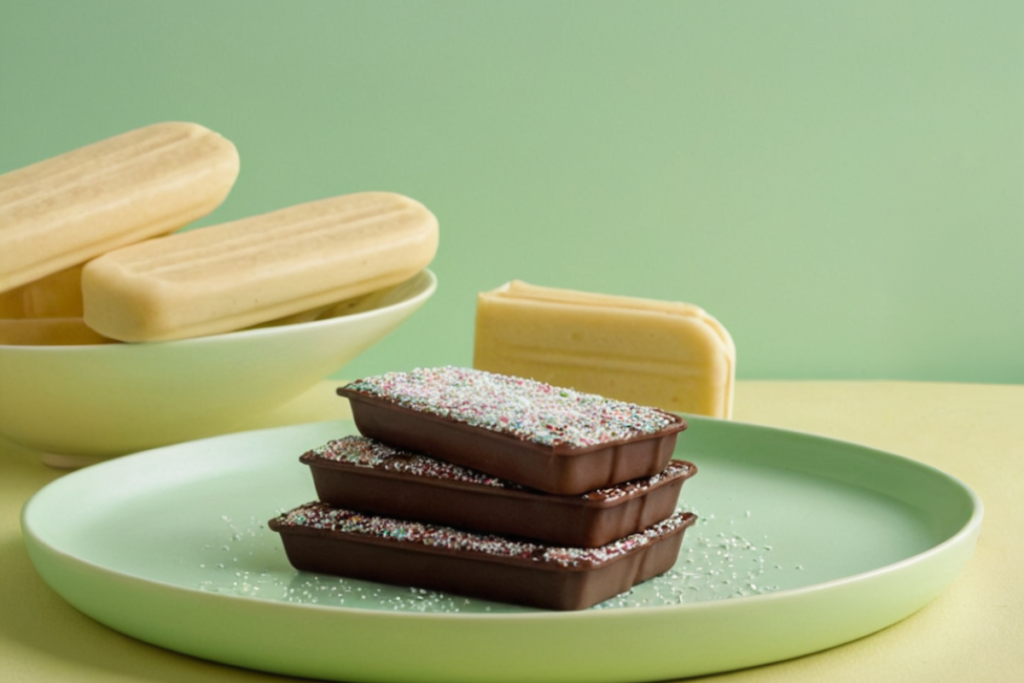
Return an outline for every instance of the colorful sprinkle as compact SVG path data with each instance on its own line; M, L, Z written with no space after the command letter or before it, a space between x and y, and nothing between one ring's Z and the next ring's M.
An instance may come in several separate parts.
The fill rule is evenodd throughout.
M284 526L301 527L423 545L450 551L463 551L553 564L563 567L590 567L611 561L636 549L644 547L677 530L687 523L683 513L678 511L668 518L644 530L597 548L576 548L548 546L494 535L472 533L448 527L366 514L340 508L333 508L318 502L312 502L281 515L277 520Z
M304 454L303 458L315 459L350 464L354 466L383 471L388 471L418 476L507 489L522 490L522 486L477 471L406 450L393 447L375 440L360 436L347 436L329 442ZM663 472L653 476L595 490L580 496L587 500L612 500L622 497L642 493L667 478L674 478L688 475L692 467L688 462L672 460Z
M383 471L389 471L443 480L449 480L498 488L521 489L519 485L467 468L402 449L396 448L370 438L359 436L347 436L329 442L305 454L302 458L316 458L324 460L349 464L360 467Z
M606 398L527 379L450 366L440 368L416 369L408 373L390 373L358 380L346 386L348 390L388 400L408 409L419 411L547 446L563 444L580 448L651 435L680 422L679 418L658 409Z

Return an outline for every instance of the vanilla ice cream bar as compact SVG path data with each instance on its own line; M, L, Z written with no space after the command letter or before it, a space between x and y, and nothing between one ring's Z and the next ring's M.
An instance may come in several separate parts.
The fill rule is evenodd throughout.
M8 291L0 293L0 344L9 345L59 346L64 345L88 345L112 342L86 326L82 318L83 308L80 279L83 266L79 265L55 273Z
M24 307L22 293L19 288L12 290L0 292L0 319L16 319L25 317Z
M420 203L396 193L365 192L316 201L228 223L184 232L119 249L91 261L83 270L84 321L103 335L124 341L158 341L215 334L244 328L360 295L405 281L429 264L438 246L438 225L435 216Z
M234 146L221 136L195 123L162 123L134 130L0 176L0 293L79 264L115 248L172 231L212 211L225 199L237 176L240 162Z
M736 353L729 331L702 309L690 304L605 295L535 286L515 280L491 292L480 293L477 301L474 367L493 372L533 378L548 383L669 410L727 418L731 416Z
M61 318L72 317L81 318L83 314L83 305L81 283L82 264L63 270L21 286L26 318Z
M30 318L12 319L0 318L0 345L64 346L73 345L90 345L110 343L114 341L100 335L85 325L84 321L80 318Z
M8 291L0 293L0 318L82 318L83 306L81 288L81 276L82 266L78 265L55 273Z

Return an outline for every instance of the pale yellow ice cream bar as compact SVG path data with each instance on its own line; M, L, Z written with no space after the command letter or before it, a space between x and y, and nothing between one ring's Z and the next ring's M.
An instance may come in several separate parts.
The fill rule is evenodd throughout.
M83 314L83 304L81 286L81 278L82 264L58 272L5 292L0 292L0 318L81 318Z
M363 192L312 202L241 220L180 233L118 249L88 263L83 272L84 322L101 334L124 341L157 341L208 335L240 329L388 287L411 277L431 263L438 245L438 220L419 202L392 192Z
M725 327L702 309L691 304L606 295L535 286L515 280L495 290L479 294L477 302L474 367L497 373L520 376L639 404L656 406L668 410L726 418L731 417L736 353L733 341Z
M25 317L25 311L22 293L18 287L17 289L6 291L0 291L0 319L15 318L21 318Z
M72 267L115 248L167 233L211 212L224 200L238 175L239 161L234 144L200 125L189 123L161 123L134 130L0 176L0 293Z
M110 343L114 341L100 335L85 325L84 321L80 318L42 318L0 319L0 345L64 346L71 345L90 345Z

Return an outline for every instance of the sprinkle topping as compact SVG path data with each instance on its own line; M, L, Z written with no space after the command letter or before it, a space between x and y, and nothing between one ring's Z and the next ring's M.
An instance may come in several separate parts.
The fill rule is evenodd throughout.
M370 469L402 473L418 476L507 489L523 489L519 485L477 471L406 450L393 447L376 440L360 436L346 436L327 443L305 454L303 458L318 459L349 464Z
M661 410L558 387L533 380L470 369L449 367L416 369L408 373L396 372L362 379L345 386L347 390L388 400L408 409L424 412L546 446L563 444L579 448L619 441L654 434L681 420Z
M318 502L310 502L278 517L275 521L283 527L299 527L387 540L457 552L474 552L493 556L553 564L564 568L596 566L613 560L652 543L689 524L691 519L679 510L668 518L644 530L597 548L577 548L549 546L493 535L472 533L448 527L366 514L340 508L333 508Z
M524 490L520 485L467 468L403 449L393 447L370 438L359 436L347 436L331 441L305 454L302 459L318 459L348 464L358 467L401 473L410 475L513 490ZM640 494L664 480L689 475L693 466L683 461L672 460L664 471L653 476L591 491L580 496L586 500L610 500L634 494Z

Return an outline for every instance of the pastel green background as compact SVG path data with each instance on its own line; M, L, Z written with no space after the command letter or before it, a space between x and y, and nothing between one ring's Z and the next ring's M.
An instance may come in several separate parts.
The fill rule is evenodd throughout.
M243 168L235 191L205 225L351 191L386 188L418 198L434 210L442 225L438 295L406 326L344 371L348 376L421 365L471 362L475 294L514 278L541 284L698 303L734 333L742 378L880 378L1024 383L1024 133L1024 4L1015 0L636 2L177 2L1 0L0 5L0 173L125 130L160 120L193 120L219 131L239 145Z

